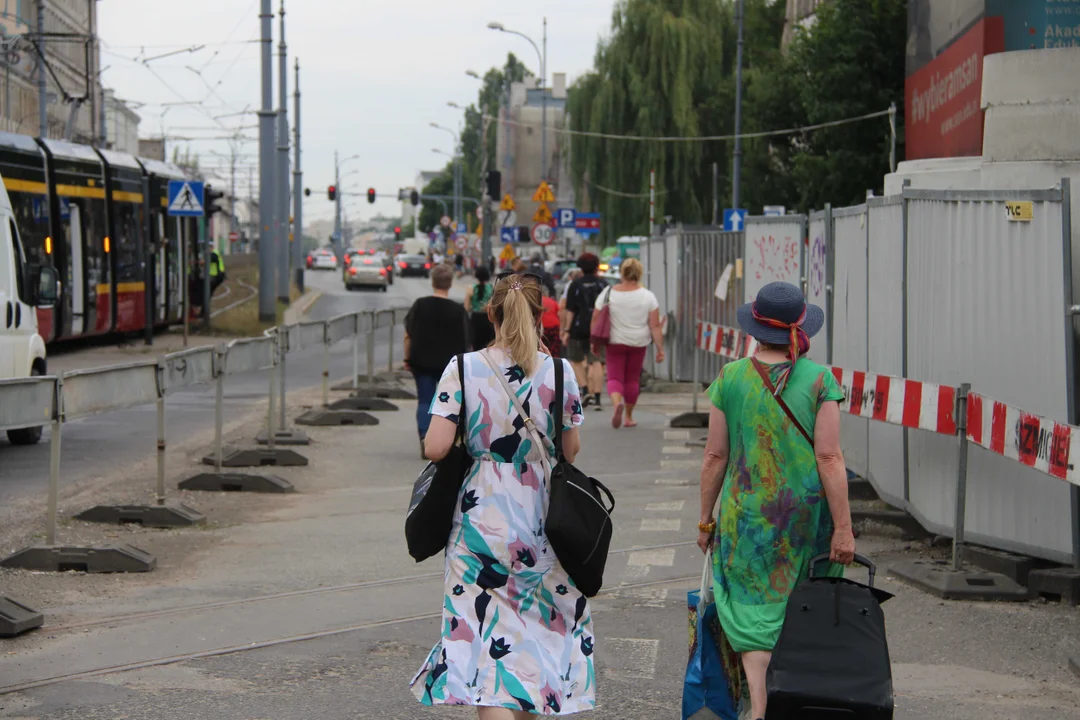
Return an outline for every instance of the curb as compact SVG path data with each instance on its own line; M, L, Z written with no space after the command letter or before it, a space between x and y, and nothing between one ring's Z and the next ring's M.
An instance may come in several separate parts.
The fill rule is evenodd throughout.
M321 291L310 290L306 292L286 309L283 319L283 324L295 324L299 321L322 295Z

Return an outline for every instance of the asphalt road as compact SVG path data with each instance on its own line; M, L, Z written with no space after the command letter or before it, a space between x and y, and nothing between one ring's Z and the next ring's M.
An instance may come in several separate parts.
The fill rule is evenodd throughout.
M111 469L124 466L147 456L156 445L156 409L151 405L103 414L65 424L62 445L61 486L77 481L81 478L107 475ZM338 314L406 305L431 291L427 280L417 278L397 279L386 293L370 290L346 292L338 272L307 271L306 286L323 293L306 315L309 319L326 320ZM49 432L46 428L42 442L36 446L22 447L9 445L5 433L0 433L0 507L17 500L46 495L49 467ZM181 442L196 432L213 430L214 391L212 385L170 395L167 401L167 436L171 444ZM245 375L230 376L226 381L224 418L226 423L242 417L268 395L268 373L259 372ZM299 389L316 386L321 382L322 362L320 349L314 348L288 354L287 389ZM352 367L351 342L342 342L331 349L330 376L332 381L349 377ZM377 367L384 370L387 356L388 332L378 332L376 348ZM85 351L64 353L64 365L72 365L72 356ZM360 368L366 371L366 359L361 351ZM400 361L401 353L398 345L393 355ZM396 342L401 342L399 329ZM459 289L454 296L462 297Z

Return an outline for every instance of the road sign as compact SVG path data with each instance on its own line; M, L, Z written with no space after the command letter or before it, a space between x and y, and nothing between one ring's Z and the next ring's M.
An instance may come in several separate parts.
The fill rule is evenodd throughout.
M512 210L506 210L504 209L499 211L498 224L501 226L512 226L517 225L517 218L516 213Z
M577 212L574 226L578 234L594 234L599 232L601 221L601 213L585 213Z
M465 235L460 235L456 237L455 243L456 247L460 250L465 250L468 245L468 239Z
M504 261L509 261L513 260L517 256L511 244L506 244L500 254L500 259Z
M554 202L555 198L554 194L546 181L542 181L535 192L532 197L532 202L547 203Z
M440 218L440 225L445 228L449 228L452 222L451 218L445 215Z
M176 180L170 180L168 188L168 215L182 217L200 217L204 215L203 205L204 201L204 183L196 181Z
M541 204L532 218L533 223L551 225L554 220L550 210L546 204Z
M779 205L766 205L763 209L763 215L768 216L783 216L786 212L785 206Z
M519 229L515 226L508 227L502 227L500 230L500 240L506 244L519 242Z
M240 233L237 231L230 231L228 238L230 242L235 242L239 241L240 237Z
M536 223L532 228L530 233L533 241L538 245L545 246L551 244L554 239L555 232L551 225L544 223Z
M745 222L748 212L746 209L737 209L725 208L723 212L723 230L726 232L739 232L744 230Z
M467 230L466 224L463 222L459 222L457 225L457 232L460 233L465 233Z
M509 194L505 194L500 204L500 210L507 211L507 212L512 211L516 209L516 205L511 195Z
M557 210L558 228L563 229L575 229L576 210L573 208L561 208Z

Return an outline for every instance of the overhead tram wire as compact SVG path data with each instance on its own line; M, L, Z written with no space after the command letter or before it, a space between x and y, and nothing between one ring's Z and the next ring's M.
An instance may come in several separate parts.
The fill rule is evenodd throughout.
M250 16L254 11L258 4L258 0L253 0L249 7L240 18L236 24L228 34L225 40L220 46L223 47L229 44L235 34L248 20ZM206 69L220 53L220 49L216 49L210 58L203 66L199 68L199 72Z
M552 128L553 132L560 134L614 140L645 142L708 142L733 140L737 136L733 134L706 136L649 136L603 133L562 128ZM794 128L779 130L742 133L738 136L745 139L769 137L794 134L859 122L887 116L893 111L887 109L853 117ZM482 116L489 121L501 121L513 126L528 127L539 127L539 123L533 123L502 119L488 115Z

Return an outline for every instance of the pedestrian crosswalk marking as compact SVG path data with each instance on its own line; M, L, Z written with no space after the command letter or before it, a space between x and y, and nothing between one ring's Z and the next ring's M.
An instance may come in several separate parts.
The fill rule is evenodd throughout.
M655 679L659 645L659 640L638 638L620 638L610 637L603 641L607 663L606 671L621 679Z
M660 467L665 470L686 469L698 469L701 465L701 461L695 459L665 460L660 461Z
M690 433L686 430L665 430L663 436L665 441L686 441L690 439Z
M691 481L687 479L673 478L659 478L655 480L655 484L670 486L677 486L681 487L690 485Z
M628 566L662 566L669 567L673 565L675 556L675 548L660 548L662 549L644 550L640 550L630 553L628 557Z
M663 512L677 512L683 509L685 501L681 500L669 501L649 503L646 507L646 511Z
M662 452L665 454L690 454L691 450L690 448L684 445L669 445L662 448Z
M624 588L616 590L614 594L616 598L633 600L637 606L652 608L664 608L668 595L668 588L638 588Z
M678 532L681 528L681 520L677 519L659 518L645 518L641 520L640 530L646 532Z

